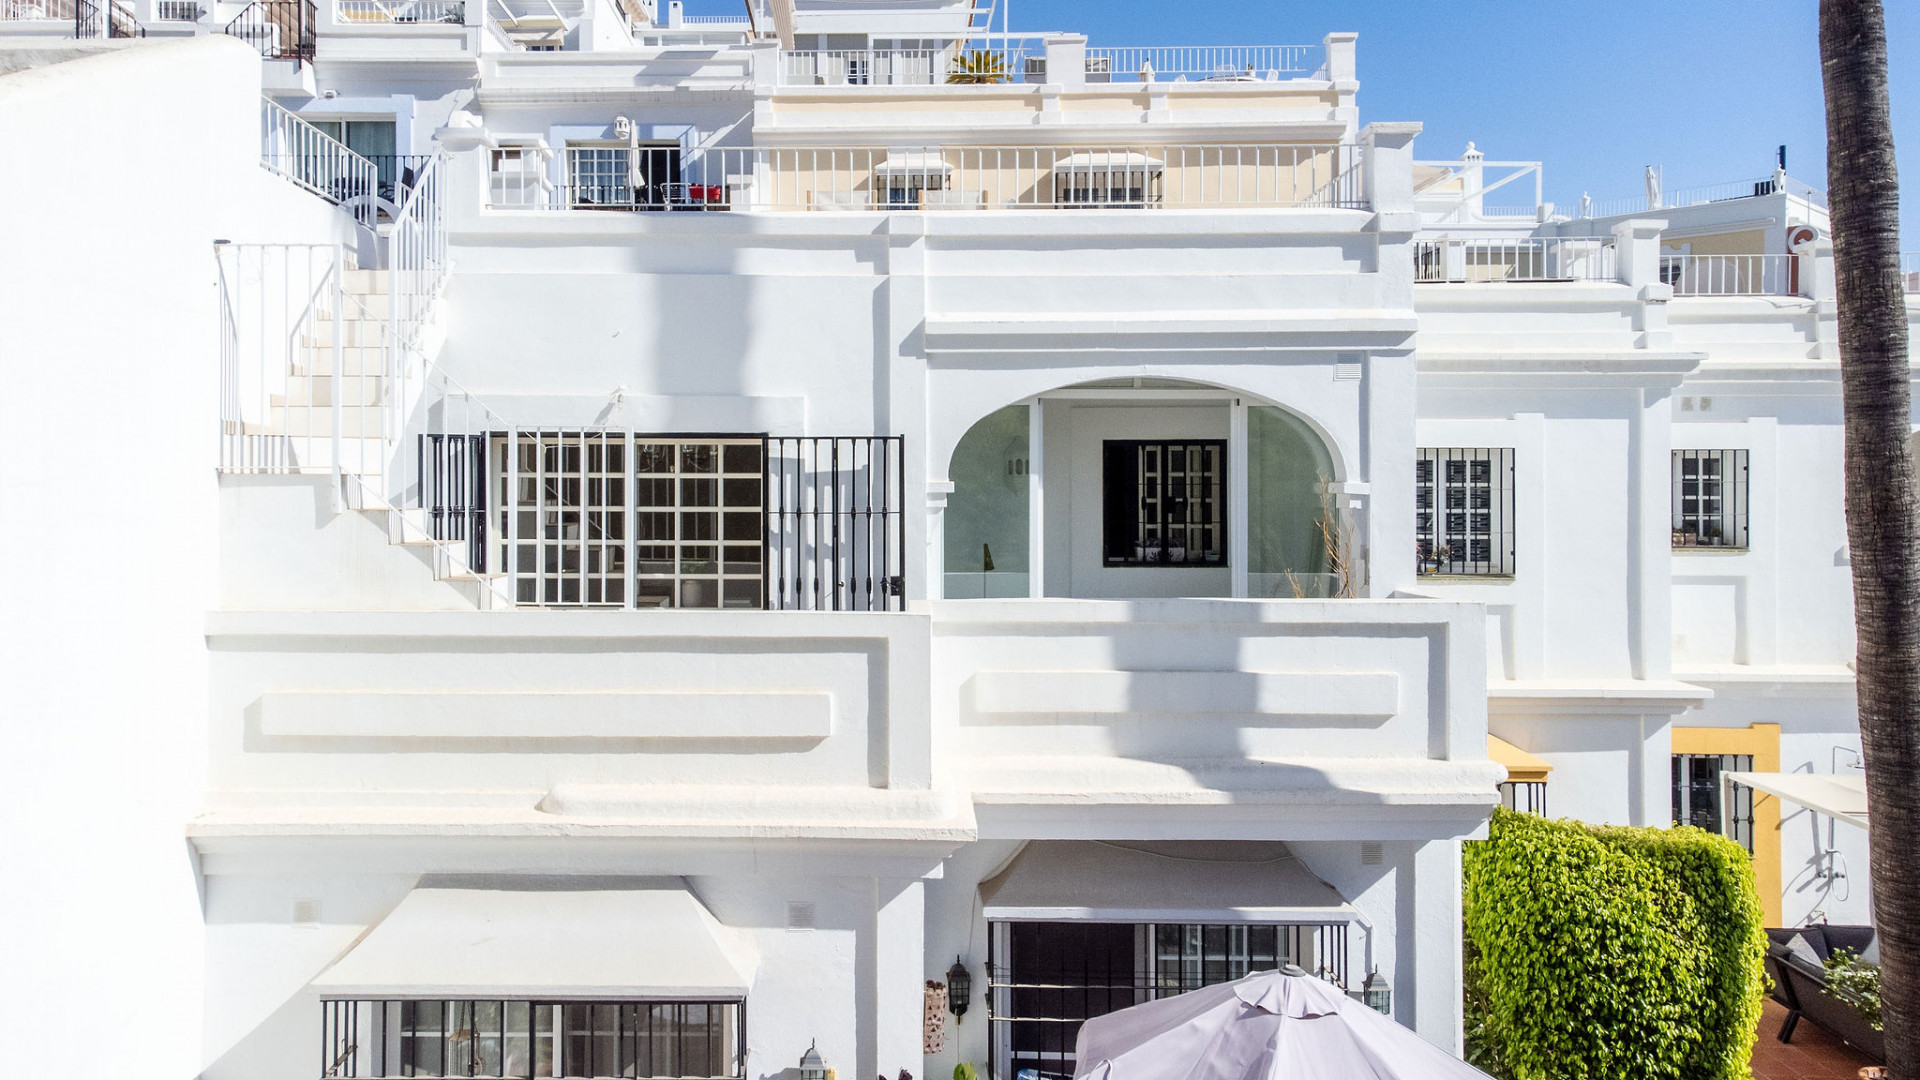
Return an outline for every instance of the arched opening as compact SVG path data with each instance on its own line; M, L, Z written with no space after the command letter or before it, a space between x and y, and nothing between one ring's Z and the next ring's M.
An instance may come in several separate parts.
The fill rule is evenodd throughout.
M944 595L950 599L1030 597L1325 597L1352 594L1356 570L1350 564L1352 525L1337 493L1339 470L1326 441L1302 416L1234 390L1172 379L1124 378L1068 386L998 410L977 421L958 442L949 465L950 492L943 517Z

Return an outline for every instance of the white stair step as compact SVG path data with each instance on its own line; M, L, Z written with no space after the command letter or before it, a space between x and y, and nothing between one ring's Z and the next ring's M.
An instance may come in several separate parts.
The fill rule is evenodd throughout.
M351 318L339 321L329 318L314 321L302 336L303 343L316 347L331 347L336 337L344 346L381 346L386 342L390 326L387 320Z
M336 400L350 408L377 406L384 402L383 380L374 375L350 376L341 380L337 392L334 385L336 380L329 376L293 376L288 379L285 393L270 397L274 408L330 408Z
M273 426L281 429L275 433L291 438L320 440L330 438L333 432L332 410L294 408L285 410ZM347 408L340 413L340 432L343 439L362 440L372 443L380 440L383 434L383 408ZM348 453L347 460L355 460L355 453ZM367 456L368 461L376 460L371 456Z
M388 271L379 269L356 269L343 272L342 285L346 290L361 293L384 291L387 287L389 275Z
M385 370L386 352L383 348L341 345L339 362L341 372L346 375L379 375ZM301 376L327 377L334 371L335 360L333 347L305 349L299 356L293 375Z

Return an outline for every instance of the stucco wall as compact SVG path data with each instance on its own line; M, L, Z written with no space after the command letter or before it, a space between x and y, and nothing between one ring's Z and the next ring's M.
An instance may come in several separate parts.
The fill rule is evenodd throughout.
M192 1075L201 1069L202 936L200 879L181 830L198 807L205 766L207 671L201 620L215 601L217 517L214 450L218 368L215 239L328 242L352 236L338 214L262 171L258 162L260 56L240 41L221 37L162 42L0 77L0 142L34 149L35 166L0 170L0 202L8 207L8 257L0 262L0 352L9 391L0 397L0 486L46 528L8 531L0 546L9 565L33 568L15 581L5 621L4 756L23 767L0 823L9 837L9 869L0 900L17 926L0 1008L43 1046L87 1047L87 1068L98 1073ZM116 1013L111 1037L102 1037L98 1011L74 1002L140 1001ZM112 118L112 163L102 163L102 118Z

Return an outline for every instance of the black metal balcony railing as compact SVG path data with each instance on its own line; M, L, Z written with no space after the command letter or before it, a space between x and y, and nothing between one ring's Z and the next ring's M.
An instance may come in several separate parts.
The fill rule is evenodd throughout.
M431 159L431 155L419 154L362 154L365 158L373 163L376 169L379 197L397 207L403 203L408 192L412 190L419 175Z
M98 4L93 0L72 0L76 39L127 39L145 37L146 33L128 8L114 0L104 0Z
M315 55L317 35L317 7L313 0L255 0L224 28L224 33L241 39L254 47L264 58L312 62Z

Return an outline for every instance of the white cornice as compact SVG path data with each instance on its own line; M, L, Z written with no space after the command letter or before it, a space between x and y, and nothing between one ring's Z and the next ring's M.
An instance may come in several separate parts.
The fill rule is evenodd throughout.
M1452 351L1421 348L1417 355L1417 368L1421 385L1443 388L1494 388L1566 386L1588 388L1598 386L1676 388L1707 359L1705 352L1620 349L1512 350L1493 349Z
M1489 715L1561 716L1626 715L1679 715L1713 698L1714 694L1710 688L1675 680L1594 679L1586 680L1535 680L1490 682L1486 696Z

